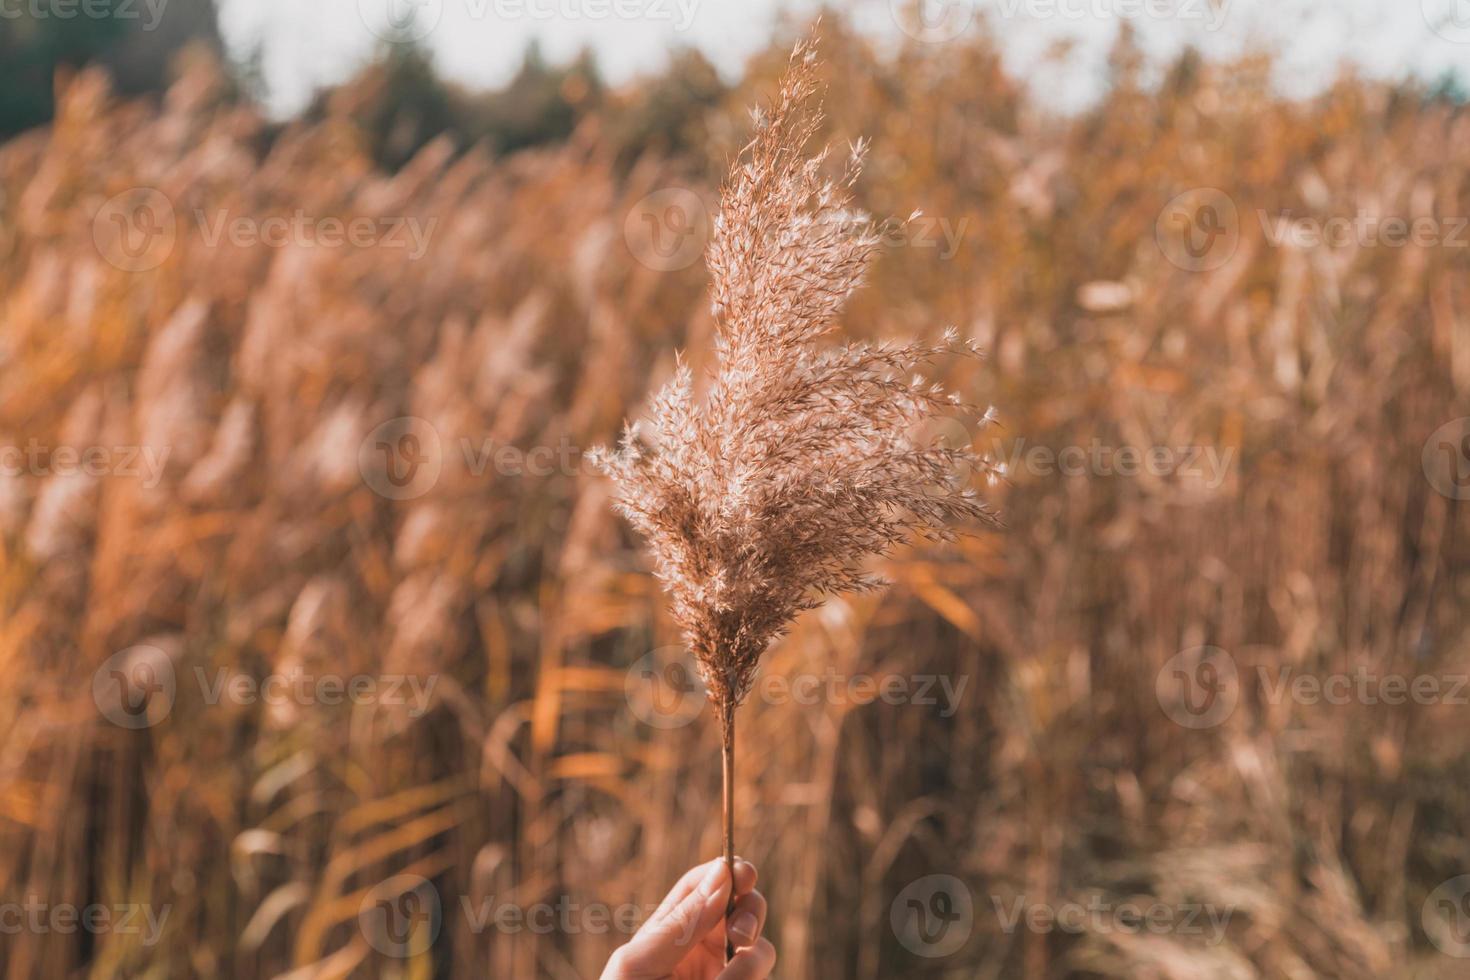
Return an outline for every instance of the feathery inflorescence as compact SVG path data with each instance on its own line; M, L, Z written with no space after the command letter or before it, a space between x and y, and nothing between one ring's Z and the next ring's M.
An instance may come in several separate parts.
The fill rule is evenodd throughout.
M739 704L749 689L760 656L802 610L816 607L826 595L868 590L880 583L864 565L909 538L950 539L953 521L995 521L971 485L973 474L999 475L999 465L975 457L969 448L919 438L926 419L975 409L911 371L943 352L979 353L949 329L941 343L872 343L820 346L879 249L886 229L852 207L851 194L867 148L856 143L840 179L826 177L828 150L807 157L806 148L822 124L814 41L798 43L771 110L754 112L756 134L741 151L725 184L706 254L717 326L716 367L704 400L696 400L692 371L680 360L673 380L654 397L648 426L631 425L616 452L594 451L593 462L616 482L618 508L647 540L659 576L714 701L727 709Z

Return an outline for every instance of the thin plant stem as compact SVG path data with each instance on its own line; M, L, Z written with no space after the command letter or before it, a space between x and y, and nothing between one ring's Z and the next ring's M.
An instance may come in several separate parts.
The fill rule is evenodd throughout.
M723 817L722 821L723 853L730 879L731 887L726 911L727 933L725 954L727 963L733 959L735 952L733 942L728 933L728 924L735 905L734 829L734 778L735 774L734 743L734 718L735 706L732 699L726 699L721 706L722 765L723 779Z

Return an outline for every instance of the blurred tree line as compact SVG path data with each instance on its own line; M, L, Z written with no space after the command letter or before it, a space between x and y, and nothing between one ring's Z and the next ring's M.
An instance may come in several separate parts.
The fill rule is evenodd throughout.
M417 42L384 43L372 63L336 89L319 93L305 114L319 116L332 97L347 96L377 161L388 170L399 168L429 141L447 133L461 149L481 142L499 154L564 139L589 115L598 115L603 135L625 166L647 149L672 154L698 147L704 139L703 118L726 96L726 88L709 62L694 50L676 51L667 70L626 92L610 93L589 51L564 66L549 63L535 43L528 47L516 75L499 91L471 91L440 78L429 52ZM227 61L214 0L18 0L0 7L0 139L46 123L53 117L55 76L91 63L107 67L120 93L135 97L165 90L175 58L184 47L203 46L222 62ZM237 95L263 94L256 54L232 66Z
M515 75L498 91L474 91L444 80L437 72L431 55L420 43L403 40L383 44L371 63L343 84L318 94L306 111L308 119L320 117L333 97L346 97L377 162L390 171L402 166L431 140L447 134L460 149L482 143L499 154L566 139L586 118L596 117L601 143L610 147L624 169L645 152L698 159L707 140L706 118L730 93L710 63L693 48L675 51L665 71L617 91L606 86L589 51L565 65L550 64L533 41ZM93 63L106 66L121 94L135 96L161 92L169 83L175 58L184 47L203 46L223 63L229 62L219 27L215 0L0 0L0 140L51 120L55 74ZM1465 103L1468 89L1451 70L1429 84L1404 82L1396 90L1410 101ZM1110 88L1137 86L1141 59L1130 30L1123 30L1111 60ZM264 94L257 53L231 64L237 97ZM1166 87L1187 85L1200 60L1197 52L1187 49L1168 71Z
M379 164L391 171L405 164L429 141L446 134L462 149L481 143L499 154L566 140L583 121L595 116L604 146L610 146L624 168L645 151L677 156L701 147L707 136L704 123L708 112L726 99L727 88L705 56L689 48L675 53L665 71L617 92L604 83L591 52L585 50L568 65L548 63L535 41L530 44L516 73L503 88L488 91L470 90L439 77L429 53L417 43L399 42L385 45L376 61L337 89L320 93L308 112L309 117L324 115L328 100L346 95Z
M130 96L159 91L167 84L171 62L180 49L190 45L204 45L223 58L223 48L214 0L13 0L0 6L0 139L50 121L54 112L54 80L57 72L100 63L108 68L119 91Z

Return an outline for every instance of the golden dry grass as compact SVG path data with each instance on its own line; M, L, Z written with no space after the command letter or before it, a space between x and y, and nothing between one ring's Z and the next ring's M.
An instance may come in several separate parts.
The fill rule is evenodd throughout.
M396 175L373 170L345 88L320 120L273 131L253 110L226 102L213 68L194 64L161 108L113 102L94 74L69 84L56 125L0 147L0 444L168 449L162 479L31 471L0 480L0 668L12 682L0 720L0 901L169 907L162 935L23 929L0 944L4 976L396 976L593 977L619 938L616 930L476 928L461 904L651 903L686 866L717 853L718 736L711 719L665 731L639 722L624 693L629 665L678 636L602 482L569 466L539 477L469 470L458 440L528 449L603 443L673 369L673 350L710 347L703 269L650 269L625 244L625 219L647 193L678 184L705 194L783 58L779 48L757 60L699 159L643 159L624 173L592 120L565 146L497 159L431 144ZM1004 430L974 434L977 449L1198 446L1233 454L1223 479L1016 470L998 502L1010 529L892 562L893 588L810 616L766 657L762 676L942 675L968 684L953 715L917 704L777 704L753 695L740 727L740 849L762 869L783 976L1255 978L1459 976L1425 937L1419 912L1437 884L1470 871L1466 706L1274 703L1253 683L1219 726L1193 731L1170 720L1155 691L1159 673L1179 651L1207 644L1229 651L1243 676L1284 667L1317 677L1359 669L1449 678L1470 673L1467 505L1434 491L1420 461L1429 433L1470 410L1470 286L1463 247L1281 248L1266 237L1255 213L1465 215L1470 119L1456 107L1350 77L1307 104L1270 96L1263 63L1179 65L1160 93L1139 89L1126 47L1104 103L1075 121L1048 119L1003 74L989 42L909 49L885 60L829 21L833 135L873 138L861 201L880 215L921 208L964 232L952 258L912 241L883 257L845 322L851 337L932 336L953 321L992 353L984 368L944 379L973 399L998 403ZM436 219L427 254L416 262L396 248L208 245L193 214L292 215ZM278 673L435 677L431 709L419 717L397 705L204 704L195 670L262 677ZM1227 935L1006 929L995 910L1020 896L1030 903L1141 900L1233 909ZM1169 199L1197 186L1223 189L1239 208L1238 247L1221 268L1201 273L1170 263L1154 232ZM890 929L890 906L911 881L952 873L974 893L974 932L950 957L918 958ZM442 438L442 475L423 496L392 501L363 478L358 449L377 425L404 415L426 420ZM135 643L159 649L179 687L169 716L136 732L103 718L93 697L93 672ZM174 208L178 239L155 269L125 272L94 241L94 216L111 195L153 186ZM436 943L408 959L378 953L357 921L365 896L404 873L430 878L445 912Z

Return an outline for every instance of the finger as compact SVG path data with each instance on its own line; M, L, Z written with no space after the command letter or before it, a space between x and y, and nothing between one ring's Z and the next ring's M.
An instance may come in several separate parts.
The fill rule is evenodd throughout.
M711 866L722 862L720 858L696 866L686 871L670 890L652 915L650 921L659 919L665 915L696 888Z
M640 974L662 975L672 971L701 939L722 920L730 893L730 880L723 862L712 862L703 866L703 875L696 880L694 888L665 913L651 918L621 951L623 967Z
M756 868L751 864L737 857L735 861L736 899L737 904L743 896L753 894L757 876ZM703 941L707 948L717 955L723 956L725 951L727 926L734 914L732 910L705 935ZM737 945L749 945L746 941Z
M767 911L767 902L759 892L752 892L738 898L733 913L728 917L726 927L729 937L737 948L750 947L760 936L765 923Z
M753 864L737 856L734 860L735 872L735 885L734 894L738 897L752 892L756 885L758 878L757 870Z
M762 934L767 914L767 902L760 892L751 892L738 898L728 914L705 938L705 943L713 952L724 953L727 934L737 948L751 945Z
M752 946L739 950L729 964L718 975L717 980L766 980L771 974L777 959L775 948L768 940L762 938Z
M718 858L692 868L683 875L660 904L652 917L656 919L666 914L696 888L710 867L717 864L723 867L723 858ZM754 889L757 878L756 868L748 862L737 856L735 862L736 896L744 894Z

